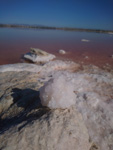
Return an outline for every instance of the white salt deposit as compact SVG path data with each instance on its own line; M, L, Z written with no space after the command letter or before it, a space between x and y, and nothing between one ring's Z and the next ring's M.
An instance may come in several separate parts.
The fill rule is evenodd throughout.
M54 75L54 74L60 70L66 70L72 72L73 72L74 69L74 71L80 69L80 65L71 61L63 61L59 60L55 60L53 61L47 62L44 66L43 64L42 70L40 72L40 76L42 76L46 78L48 76Z
M68 69L72 67L79 67L80 65L74 62L70 61L54 60L56 61L51 61L46 63L44 66L46 68L53 70L63 70Z
M53 108L67 108L75 104L75 100L74 87L67 79L62 73L59 77L58 74L54 77L54 78L49 80L40 90L40 94L41 102L43 106L47 106L47 107L55 109Z
M113 76L108 73L103 74L79 73L71 73L64 71L66 72L57 72L50 81L47 82L40 90L40 96L42 104L43 105L48 107L52 109L57 108L68 108L73 105L75 106L82 115L88 130L90 138L91 141L97 145L98 149L103 150L112 150L113 148L113 96Z
M29 54L25 54L24 57L25 58L35 63L39 63L40 62L44 63L54 59L55 57L55 55L49 54L46 56L42 56L44 55L40 56L34 54L28 53Z
M4 72L13 71L18 72L23 71L34 72L38 72L43 69L42 68L42 67L38 65L34 64L22 63L16 63L18 64L14 64L2 65L0 67L0 72Z
M53 74L51 73L59 70L72 70L74 67L74 70L80 67L80 65L76 63L69 61L54 60L54 61L47 62L47 63L42 66L37 64L19 63L15 64L1 65L0 68L0 72L14 71L17 72L21 71L36 72L40 72L41 75L44 76L42 75L48 76L46 75Z
M81 39L82 42L90 42L90 40L86 39Z
M60 51L59 49L59 53L62 54L66 54L66 51L61 49Z
M63 108L61 109L72 107L70 106L75 106L77 110L81 113L88 131L88 133L90 137L91 142L97 145L98 149L103 150L113 150L113 74L110 73L93 66L94 67L89 67L77 72L78 73L70 73L66 71L70 71L70 68L73 69L81 67L77 64L72 62L66 62L55 60L57 61L53 61L49 62L42 66L30 64L16 64L10 65L0 66L0 72L13 71L24 71L37 72L40 77L41 78L45 77L45 81L43 82L47 81L44 85L40 90L40 96L42 104L43 105L48 107L52 109L59 108Z
M90 104L91 102L92 106L97 106L95 105L99 102L99 98L101 101L105 101L106 97L105 90L107 91L105 87L102 86L109 84L110 86L113 81L113 79L109 79L105 76L103 75L83 73L70 73L66 71L61 71L54 74L53 73L53 78L51 79L47 82L45 84L40 90L40 95L42 102L43 105L52 108L66 108L72 105L73 104L78 103L78 100L80 96L83 96L84 99L86 99L86 97L90 99L89 104Z

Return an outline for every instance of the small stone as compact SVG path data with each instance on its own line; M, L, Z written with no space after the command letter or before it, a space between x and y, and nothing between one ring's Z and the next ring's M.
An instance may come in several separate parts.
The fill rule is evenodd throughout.
M85 59L88 59L90 57L86 56L85 55Z
M86 39L81 39L82 42L90 42L90 40Z
M66 54L66 51L61 49L60 51L59 49L59 53L62 54Z

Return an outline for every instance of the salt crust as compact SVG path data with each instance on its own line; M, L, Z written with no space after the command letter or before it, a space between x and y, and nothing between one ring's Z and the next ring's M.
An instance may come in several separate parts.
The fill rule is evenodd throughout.
M43 75L48 75L49 71L50 72L61 70L65 70L69 69L69 70L74 67L79 67L79 65L78 64L71 61L67 61L55 60L56 61L52 61L48 62L45 64L41 66L41 65L34 64L22 63L13 64L3 65L0 66L0 72L14 71L18 72L22 71L35 72L40 72L42 76Z
M51 108L59 108L57 107L63 108L67 108L71 106L73 104L75 104L75 100L77 103L78 97L80 94L85 95L84 98L84 100L87 94L88 96L89 97L96 97L89 101L94 101L94 106L98 103L99 99L98 101L99 98L103 100L104 101L106 100L104 90L105 92L105 87L103 87L103 84L107 84L112 85L113 81L113 79L111 79L111 80L104 76L96 74L80 73L71 73L64 71L63 73L62 71L54 74L52 79L51 79L47 82L45 84L40 90L40 95L42 100L42 104ZM52 106L50 106L50 101L52 101ZM57 102L61 104L57 106ZM62 101L64 102L59 102ZM103 98L102 96L103 94ZM73 100L74 98L74 102ZM54 102L54 106L53 104Z
M37 62L47 62L55 58L55 55L50 54L47 56L40 56L32 54L28 54L30 53L26 54L25 53L24 58L25 58L31 61L36 63Z
M82 115L89 133L90 139L92 141L102 150L112 150L113 148L113 94L113 76L112 74L97 70L98 69L94 69L93 73L86 73L83 71L81 71L77 73L69 73L66 71L58 71L61 70L68 70L70 66L71 67L77 65L73 63L67 63L60 61L54 62L50 62L42 66L27 64L21 64L9 65L1 66L0 68L0 72L11 71L23 71L28 70L31 72L40 72L40 74L47 76L52 75L52 79L46 83L45 84L40 91L40 95L42 103L45 106L49 106L51 102L49 101L52 99L52 95L56 96L54 100L54 104L52 102L51 108L57 104L57 109L58 108L70 107L73 104ZM58 95L59 93L61 101L61 98L63 103L65 98L66 100L64 104L59 102L57 103ZM66 92L61 93L61 91L64 91L64 87L66 88ZM51 86L53 86L52 93L50 93ZM45 95L49 95L50 97L49 99L44 96ZM68 96L69 95L68 90L73 94ZM46 90L47 86L48 87L50 88ZM45 92L41 93L41 90ZM72 99L72 101L68 100ZM75 102L73 100L74 98Z
M76 73L71 73L64 71L66 72L58 72L54 74L52 79L51 79L47 82L45 84L40 90L40 96L42 104L43 105L48 107L52 109L59 108L70 108L71 105L74 105L77 109L82 115L83 117L89 133L91 141L92 141L98 145L101 150L112 150L113 146L113 142L112 144L113 138L113 108L113 78L108 74L110 73L101 75L100 74Z

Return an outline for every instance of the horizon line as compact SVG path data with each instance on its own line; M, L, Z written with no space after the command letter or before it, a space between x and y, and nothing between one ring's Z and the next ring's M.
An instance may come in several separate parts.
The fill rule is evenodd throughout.
M113 33L113 30L99 29L85 28L71 27L57 27L53 26L41 25L36 24L32 25L28 24L16 24L18 23L11 24L7 23L9 24L0 23L0 27L4 27L15 28L19 28L17 27L22 28L28 28L43 29L53 29L60 30L75 31L83 31L92 32L105 33L109 33L109 32Z

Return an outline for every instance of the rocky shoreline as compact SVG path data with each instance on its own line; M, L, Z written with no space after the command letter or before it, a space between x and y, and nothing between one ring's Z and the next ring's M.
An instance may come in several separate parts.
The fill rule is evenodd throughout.
M21 63L9 65L4 65L0 66L0 144L0 150L18 150L22 149L33 150L31 149L38 150L70 150L111 150L113 149L113 93L113 72L112 70L109 72L92 65L85 66L72 62L68 61L56 60L50 60L46 62L45 61L37 64ZM62 97L60 94L61 101L64 97L64 100L62 104L58 105L59 108L53 109L42 105L40 95L40 88L42 87L51 80L55 79L62 76L60 81L61 87L53 86L54 90L49 91L50 98L53 97L54 92L58 96L59 92L60 91L64 92ZM67 88L71 90L70 86L73 85L74 91L75 100L75 104L67 108L63 109L62 108L63 103L66 103L64 96L65 94L70 102L71 97L66 90L61 89L65 87L62 78L65 79ZM56 102L59 97L53 99Z

